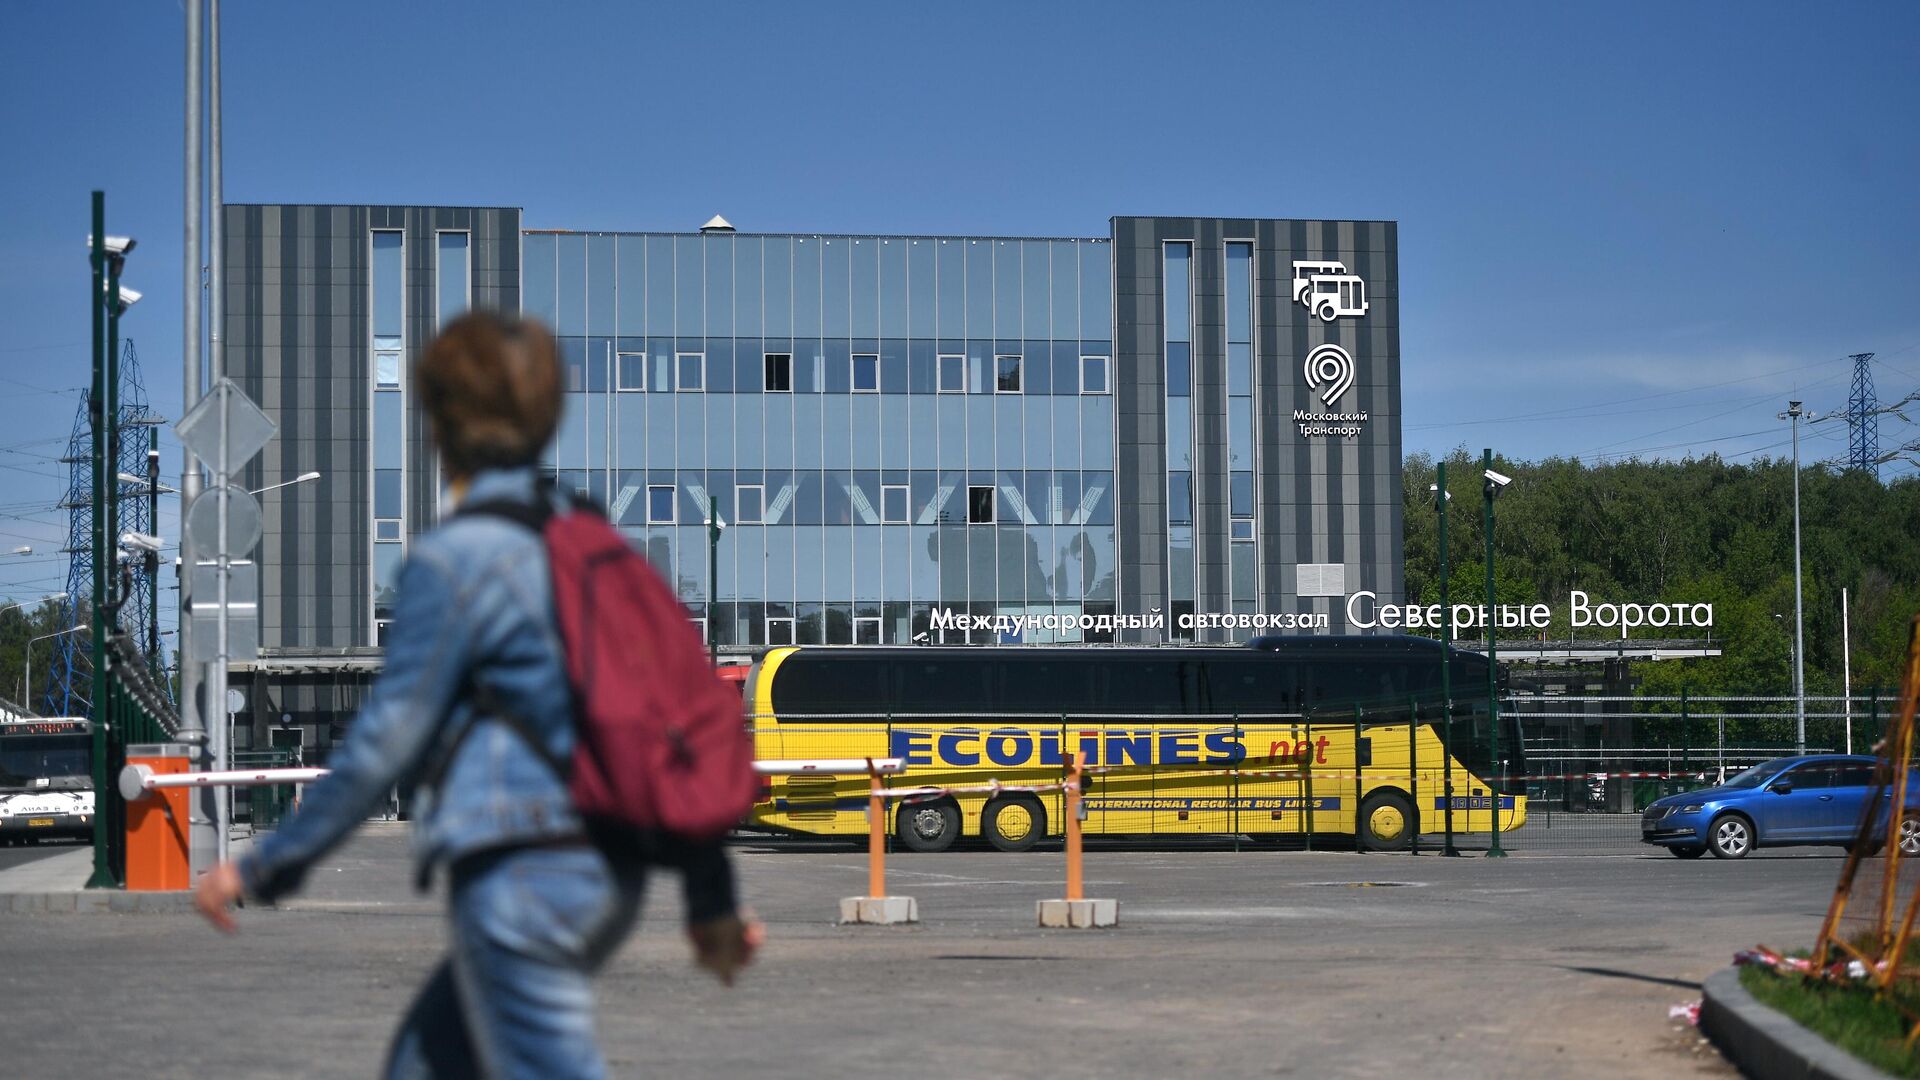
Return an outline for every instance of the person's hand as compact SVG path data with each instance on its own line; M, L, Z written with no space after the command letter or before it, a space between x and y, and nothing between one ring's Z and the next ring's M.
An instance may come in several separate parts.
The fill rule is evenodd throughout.
M219 863L201 878L194 891L194 907L216 928L229 933L235 932L238 927L230 909L240 901L244 893L244 886L240 874L232 862Z
M765 941L765 927L750 915L731 914L714 919L689 924L688 931L694 950L696 964L714 974L724 985L731 986L737 971L751 963L755 953Z

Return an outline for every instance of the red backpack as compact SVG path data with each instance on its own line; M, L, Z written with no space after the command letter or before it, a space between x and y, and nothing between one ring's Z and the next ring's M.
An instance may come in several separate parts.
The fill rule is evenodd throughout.
M552 762L567 782L574 806L590 823L701 840L718 837L744 819L758 791L740 694L716 675L698 632L669 586L593 504L576 499L564 513L551 509L551 489L542 484L534 505L503 500L462 508L459 513L498 516L526 526L542 535L549 559L555 615L574 699L575 745L571 763ZM528 737L523 720L495 710Z

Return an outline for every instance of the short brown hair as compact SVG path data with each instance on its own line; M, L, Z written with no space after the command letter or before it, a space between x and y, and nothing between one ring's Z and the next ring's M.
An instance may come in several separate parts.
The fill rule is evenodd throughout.
M416 373L415 386L431 424L432 437L450 474L467 477L485 468L514 467L533 464L556 430L562 406L560 366L556 341L542 323L512 315L476 310L453 321L434 339Z

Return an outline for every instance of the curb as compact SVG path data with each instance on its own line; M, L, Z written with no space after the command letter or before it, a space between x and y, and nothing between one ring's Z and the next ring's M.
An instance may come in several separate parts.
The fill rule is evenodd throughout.
M0 894L0 913L25 914L159 914L189 912L193 910L192 891L127 892L111 889Z
M1744 1075L1759 1080L1889 1080L1887 1074L1845 1052L1776 1010L1761 1004L1739 984L1739 968L1726 968L1709 977L1703 985L1703 998L1698 1027Z

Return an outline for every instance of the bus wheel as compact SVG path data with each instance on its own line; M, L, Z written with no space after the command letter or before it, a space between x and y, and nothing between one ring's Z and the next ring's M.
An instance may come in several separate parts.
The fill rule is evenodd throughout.
M1360 804L1359 827L1362 846L1369 851L1408 850L1417 825L1414 807L1405 796L1393 791L1377 791L1364 798Z
M1010 798L993 801L985 810L982 821L982 832L992 845L1000 851L1017 852L1030 850L1046 832L1046 813L1039 802L1027 798Z
M1336 318L1338 313L1333 304L1329 302L1321 305L1318 313L1320 318L1326 322L1332 322Z
M949 849L958 837L961 827L961 818L957 806L950 802L932 802L903 805L898 814L897 834L901 842L907 849L917 852L939 852Z

